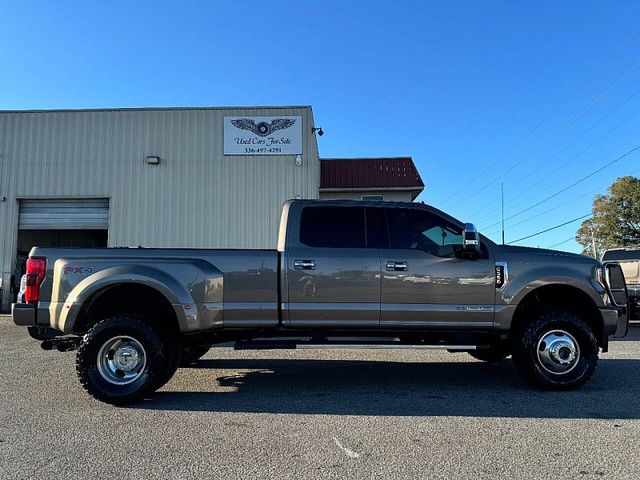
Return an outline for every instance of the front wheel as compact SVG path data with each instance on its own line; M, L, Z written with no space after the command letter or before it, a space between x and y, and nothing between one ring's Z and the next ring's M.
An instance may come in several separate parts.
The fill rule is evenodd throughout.
M166 380L167 372L172 364L173 349L164 336L150 325L138 319L126 316L114 316L101 321L92 327L83 338L76 356L76 371L83 388L95 398L101 401L117 405L132 403L140 400L157 389Z
M578 388L590 379L596 368L599 352L597 341L588 325L577 315L559 310L542 312L524 331L520 339L514 339L513 360L517 369L537 385L545 389L556 390L569 390Z

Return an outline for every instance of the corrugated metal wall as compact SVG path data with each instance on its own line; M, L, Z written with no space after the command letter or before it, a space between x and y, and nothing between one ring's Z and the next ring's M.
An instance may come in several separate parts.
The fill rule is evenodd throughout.
M21 112L0 112L0 197L7 197L0 205L0 249L4 281L8 282L14 256L18 217L18 199L43 197L56 198L92 197L110 198L109 246L276 248L280 205L288 198L318 198L320 170L315 136L311 134L313 119L311 107L283 108L228 108ZM223 117L235 115L260 116L303 115L303 166L296 166L294 156L223 156ZM162 159L159 166L149 166L144 158L148 155L157 155Z

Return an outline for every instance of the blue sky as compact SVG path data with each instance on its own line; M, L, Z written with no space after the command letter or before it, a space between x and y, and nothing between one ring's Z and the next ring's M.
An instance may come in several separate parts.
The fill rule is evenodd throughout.
M640 143L640 2L389 1L349 2L328 1L289 2L273 0L269 2L54 1L0 2L0 109L239 105L313 105L316 121L327 133L319 139L320 154L327 157L413 156L427 187L419 199L440 207L464 221L471 221L492 238L499 239L500 182L504 182L505 208L507 242L587 214L593 198L620 175L640 175L640 150L586 179L579 181ZM572 238L579 221L519 244L548 247ZM575 241L566 241L557 248L580 251ZM566 191L542 201L578 181Z

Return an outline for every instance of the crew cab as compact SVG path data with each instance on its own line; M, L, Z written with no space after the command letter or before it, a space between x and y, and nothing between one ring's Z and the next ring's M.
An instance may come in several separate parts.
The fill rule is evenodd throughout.
M497 362L511 356L518 370L538 386L549 389L574 389L592 377L600 351L607 352L610 335L625 336L628 328L625 279L618 263L605 263L577 254L497 244L479 234L473 225L463 223L437 209L423 204L401 202L290 200L283 205L277 250L112 248L100 249L32 248L20 303L12 305L13 322L24 327L47 349L77 350L76 369L82 386L98 400L120 405L141 400L166 383L180 366L197 360L214 344L233 341L236 349L264 349L314 347L434 348L467 353L482 361Z

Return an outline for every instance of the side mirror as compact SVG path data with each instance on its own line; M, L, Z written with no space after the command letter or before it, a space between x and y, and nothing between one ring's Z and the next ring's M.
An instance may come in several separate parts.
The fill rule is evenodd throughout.
M466 223L463 230L462 234L463 240L462 252L465 257L475 259L480 258L481 250L479 234L475 226L471 223Z

